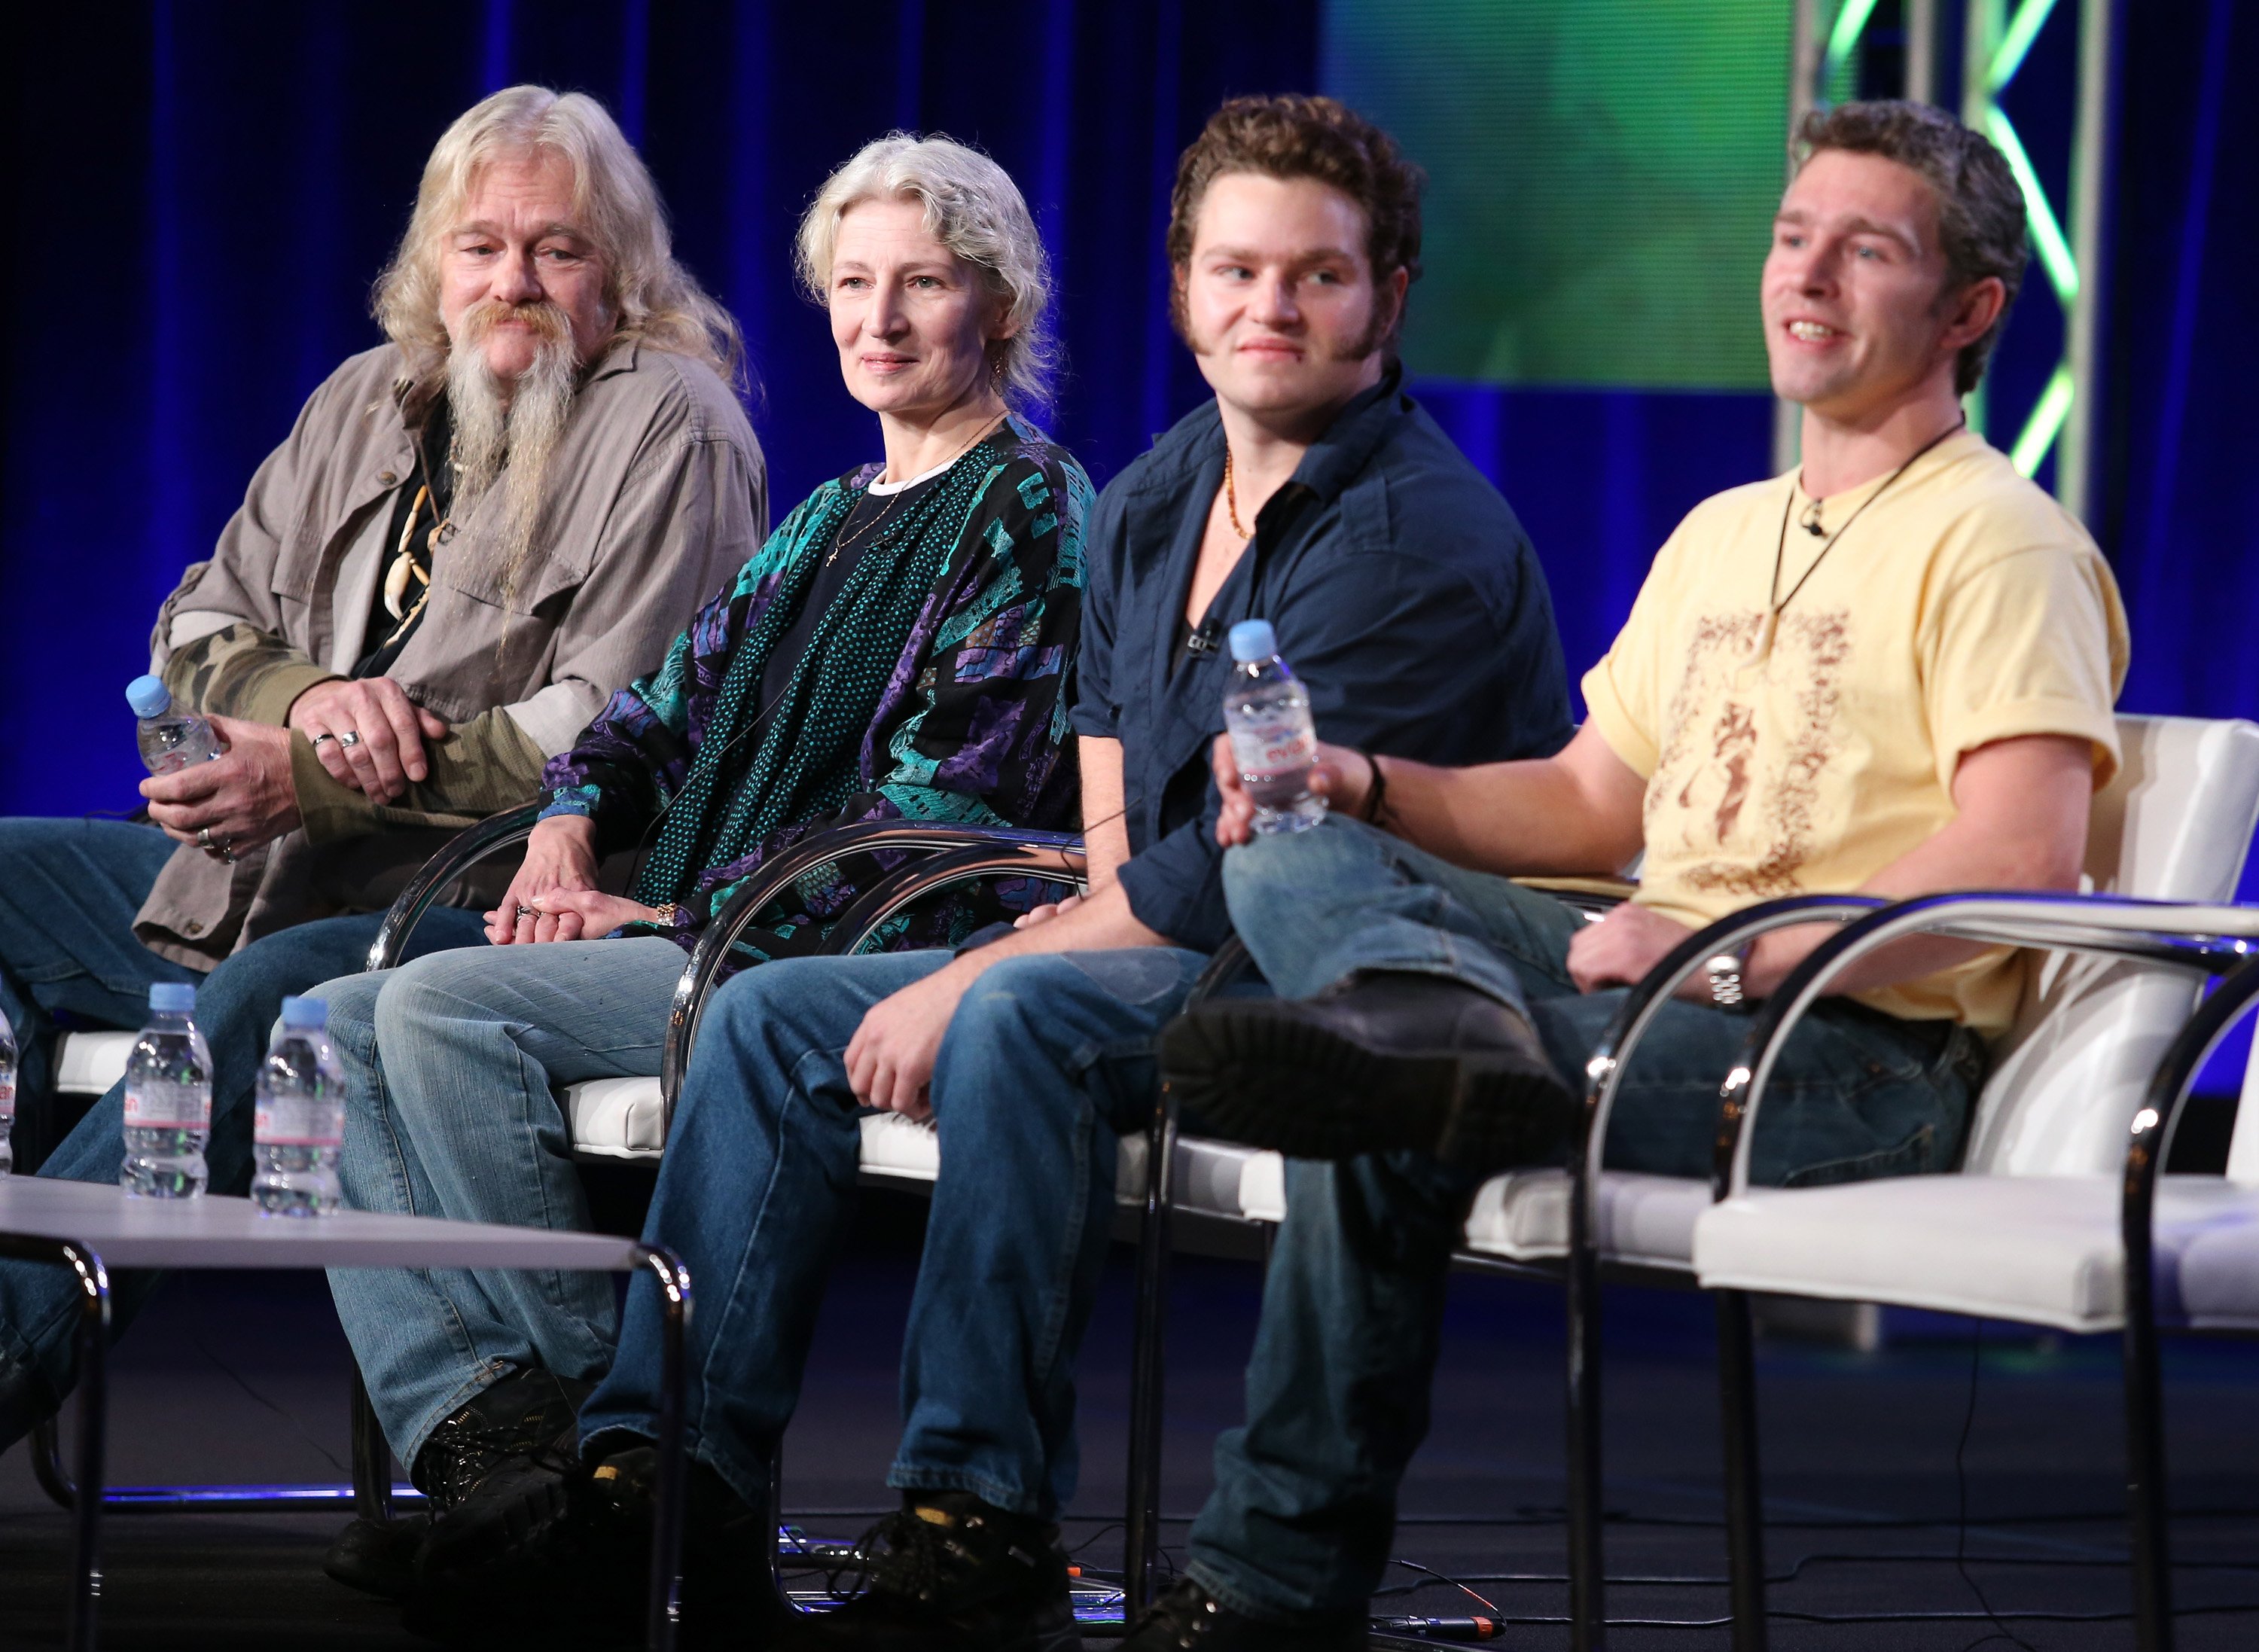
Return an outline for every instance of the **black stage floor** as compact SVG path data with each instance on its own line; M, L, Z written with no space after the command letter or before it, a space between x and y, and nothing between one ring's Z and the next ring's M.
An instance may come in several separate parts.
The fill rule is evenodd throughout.
M1976 1647L2077 1652L2133 1645L2122 1613L2127 1604L2116 1342L1987 1328L1964 1459L1971 1517L1965 1578L1956 1564L1956 1452L1970 1402L1971 1346L1966 1321L1898 1323L1882 1351L1863 1355L1769 1342L1763 1376L1776 1647L1789 1652L1958 1652ZM345 1349L317 1276L203 1275L177 1281L120 1349L113 1399L113 1483L340 1478L346 1449ZM1558 1293L1536 1284L1469 1276L1456 1283L1431 1435L1407 1479L1400 1559L1465 1579L1508 1620L1557 1620L1563 1612ZM1693 1652L1726 1646L1725 1612L1709 1313L1702 1298L1619 1289L1608 1319L1612 1617L1671 1625L1619 1628L1610 1643L1628 1652ZM406 1648L389 1610L328 1583L317 1563L337 1517L130 1515L110 1520L103 1645L119 1648ZM787 1457L787 1506L813 1537L853 1538L877 1505L896 1428L895 1354L913 1270L916 1207L872 1194L864 1234L842 1258ZM2179 1624L2184 1652L2259 1648L2259 1343L2179 1342L2167 1364L2181 1605L2201 1610ZM1205 1488L1213 1435L1236 1420L1258 1289L1251 1264L1181 1261L1173 1297L1167 1506L1189 1513ZM1117 1564L1126 1402L1128 1268L1115 1266L1083 1362L1084 1484L1068 1533L1094 1567ZM0 1459L0 1647L59 1645L68 1531L17 1450ZM1465 1594L1405 1564L1386 1609L1436 1617L1487 1613ZM1509 1628L1496 1645L1564 1648L1566 1631L1542 1621ZM1828 1621L1862 1613L1899 1614L1889 1622ZM2005 1621L1984 1621L1977 1588Z

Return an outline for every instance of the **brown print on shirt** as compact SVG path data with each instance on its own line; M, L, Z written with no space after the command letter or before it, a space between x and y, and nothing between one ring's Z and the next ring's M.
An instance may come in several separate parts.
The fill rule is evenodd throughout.
M1756 668L1763 675L1744 680L1763 616L1749 613L1707 616L1694 626L1685 671L1669 709L1666 739L1646 798L1651 842L1668 801L1682 851L1714 851L1716 858L1698 859L1682 873L1691 887L1759 899L1795 892L1795 873L1810 858L1819 781L1839 746L1840 684L1849 646L1848 610L1781 616L1771 659ZM1760 733L1756 701L1764 690L1795 682L1787 727L1766 737ZM1735 851L1736 832L1758 835L1755 855Z
M1727 701L1714 725L1712 762L1724 772L1727 781L1715 809L1716 840L1721 845L1731 835L1749 791L1749 764L1757 739L1754 714L1750 707L1735 700ZM1692 808L1695 780L1691 778L1679 800L1682 808Z

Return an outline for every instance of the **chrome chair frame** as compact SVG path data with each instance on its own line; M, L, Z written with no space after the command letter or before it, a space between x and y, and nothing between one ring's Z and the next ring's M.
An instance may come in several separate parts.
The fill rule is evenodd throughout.
M671 1002L661 1076L665 1115L670 1121L700 1017L731 946L760 911L798 879L844 854L865 851L908 857L955 851L954 880L981 875L1080 876L1080 839L1070 836L966 826L879 822L843 827L803 839L759 871L718 915L688 961ZM335 1509L349 1499L357 1515L378 1521L388 1519L397 1500L420 1500L420 1493L392 1478L390 1449L356 1367L351 1394L351 1484L239 1486L173 1486L105 1489L101 1511L250 1513ZM370 972L396 968L417 925L449 885L481 863L528 839L543 806L534 802L491 815L452 837L421 867L389 908L367 956ZM36 1480L58 1506L75 1512L81 1506L74 1478L63 1466L59 1428L51 1419L34 1428L28 1448ZM842 920L882 922L925 891L880 908L874 887Z
M2167 1652L2172 1643L2159 1363L2151 1269L2155 1181L2194 1072L2247 1005L2259 996L2259 909L2116 897L1998 891L1934 895L1901 901L1848 924L1800 962L1760 1008L1722 1088L1713 1171L1713 1199L1721 1202L1746 1186L1754 1127L1766 1085L1791 1030L1844 968L1876 949L1913 934L2134 959L2230 980L2194 1012L2160 1062L2131 1133L2125 1165L2121 1228L2126 1242L2125 1349L2128 1475L2138 1644L2143 1652ZM1721 1409L1726 1443L1728 1538L1735 1652L1762 1652L1767 1638L1753 1335L1749 1292L1720 1288L1710 1292L1717 1302Z

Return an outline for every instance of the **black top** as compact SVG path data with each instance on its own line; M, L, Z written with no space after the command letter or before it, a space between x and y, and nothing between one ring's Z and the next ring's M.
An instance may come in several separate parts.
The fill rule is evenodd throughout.
M414 434L417 466L399 492L380 552L379 568L360 658L351 673L357 680L385 675L422 621L436 540L454 499L454 468L449 459L453 434L450 408L444 392L431 404L421 430ZM396 618L385 603L386 583L403 546L403 534L407 534L406 551L423 576L410 575L402 599L403 618ZM429 496L417 502L428 486Z
M1343 409L1257 518L1255 537L1208 609L1218 643L1234 623L1259 616L1273 623L1282 656L1308 687L1322 738L1445 765L1552 754L1572 733L1568 687L1549 593L1529 541L1507 503L1391 375ZM1213 951L1229 933L1213 832L1218 801L1208 768L1230 670L1228 650L1187 655L1184 606L1226 452L1219 413L1211 402L1182 420L1101 495L1087 538L1088 580L1072 724L1080 734L1121 740L1130 859L1119 874L1134 913L1148 926L1187 947Z
M867 488L842 520L817 567L797 614L775 643L763 666L759 709L765 711L789 686L814 636L816 626L860 560L874 547L895 542L899 529L919 516L919 508L942 478L937 475L922 479L898 492L877 495Z

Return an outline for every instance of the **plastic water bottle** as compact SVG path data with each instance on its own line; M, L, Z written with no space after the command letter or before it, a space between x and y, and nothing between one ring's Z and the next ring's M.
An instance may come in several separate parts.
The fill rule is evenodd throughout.
M1260 834L1300 830L1317 823L1326 815L1326 801L1309 789L1308 776L1316 757L1316 738L1308 692L1277 653L1276 634L1268 620L1252 619L1234 625L1228 635L1234 666L1224 704L1225 719L1242 780L1256 806L1254 830Z
M14 1112L18 1053L11 1029L4 1013L0 1015L0 1178L12 1173L13 1161L11 1137Z
M325 1032L326 1005L323 1000L288 996L282 1000L281 1022L257 1079L254 1123L255 1170L251 1193L264 1214L288 1217L318 1216L340 1208L344 1200L338 1169L345 1127L344 1074Z
M143 674L127 686L126 699L139 721L137 737L142 760L153 776L170 773L222 756L220 743L208 721L197 712L176 707L169 690L159 677Z
M124 1116L125 1159L119 1182L130 1195L157 1198L197 1197L204 1193L209 1179L204 1151L209 1138L211 1107L211 1058L205 1040L190 1018L196 990L191 984L160 982L149 987L150 1020L137 1039L126 1072Z

